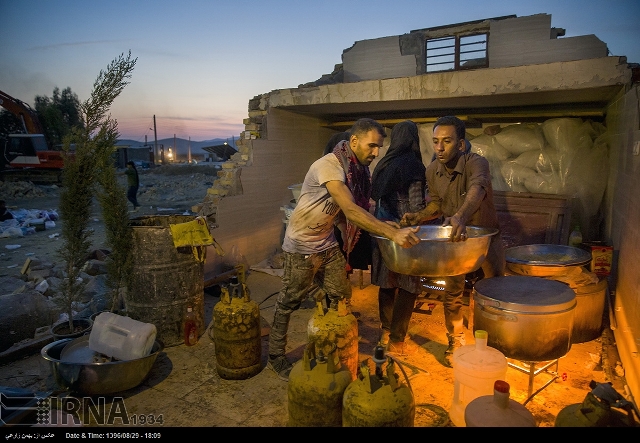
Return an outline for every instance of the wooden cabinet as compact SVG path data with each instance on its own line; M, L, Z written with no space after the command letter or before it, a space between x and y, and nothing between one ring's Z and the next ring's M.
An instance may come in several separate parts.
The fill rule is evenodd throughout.
M494 204L496 209L505 248L522 245L533 244L567 244L570 231L571 211L572 201L570 197L560 195L546 194L494 191Z

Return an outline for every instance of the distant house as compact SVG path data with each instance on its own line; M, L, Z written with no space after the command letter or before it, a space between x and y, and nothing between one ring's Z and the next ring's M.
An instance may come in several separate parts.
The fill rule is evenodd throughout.
M116 145L115 162L116 168L125 168L128 161L140 162L148 164L153 164L154 159L153 156L153 146L139 147L134 147L127 145Z
M206 162L226 161L230 159L231 156L238 151L226 143L225 144L203 147L202 149L208 153L205 159Z

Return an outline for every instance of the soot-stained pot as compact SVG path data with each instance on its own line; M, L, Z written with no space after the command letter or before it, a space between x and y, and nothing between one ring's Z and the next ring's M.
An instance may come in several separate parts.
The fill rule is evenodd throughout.
M474 311L474 330L484 330L488 332L488 345L501 351L506 357L522 361L550 361L564 356L571 349L571 339L576 303L576 294L567 284L539 277L523 276L504 276L484 279L476 283L473 291Z
M589 264L591 260L591 254L584 250L571 246L548 244L532 244L512 247L505 250L505 255L506 265L509 270L517 274L522 275L540 277L549 277L566 274L576 267L580 267Z

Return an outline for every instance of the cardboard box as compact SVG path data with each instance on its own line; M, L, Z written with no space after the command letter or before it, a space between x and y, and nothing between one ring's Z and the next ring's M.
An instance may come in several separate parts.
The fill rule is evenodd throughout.
M599 276L606 276L610 275L611 271L613 256L613 247L605 245L600 242L587 242L582 244L583 247L591 252L592 259L589 270Z

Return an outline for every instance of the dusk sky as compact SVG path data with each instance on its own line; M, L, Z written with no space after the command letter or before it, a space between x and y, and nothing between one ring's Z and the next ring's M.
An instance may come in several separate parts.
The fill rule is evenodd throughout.
M640 0L465 1L450 2L417 0L377 1L326 0L322 2L284 0L185 0L180 2L160 0L107 0L0 0L0 90L33 106L35 95L52 96L55 87L72 89L82 102L88 98L99 72L118 56L131 50L133 58L138 59L129 84L113 104L110 115L117 120L121 139L153 140L153 118L155 114L158 140L174 136L195 141L236 137L244 130L243 119L248 118L248 101L257 95L279 89L294 88L330 73L341 60L342 53L357 41L404 34L413 30L507 15L527 16L542 13L552 14L552 27L566 28L566 37L593 34L607 44L611 55L627 57L628 62L640 63Z

